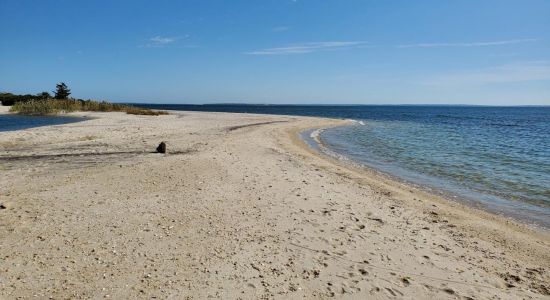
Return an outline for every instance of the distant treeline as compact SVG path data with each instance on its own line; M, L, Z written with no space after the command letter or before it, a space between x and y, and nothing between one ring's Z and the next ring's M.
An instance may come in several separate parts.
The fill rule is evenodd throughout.
M71 91L68 87L64 82L59 82L61 83L56 84L56 89L53 96L48 92L44 91L35 95L28 94L24 95L17 95L10 93L0 93L0 100L3 106L12 106L17 103L22 102L35 101L53 99L69 99ZM82 101L84 100L78 99L72 99Z
M11 106L18 102L21 102L33 100L44 100L52 98L52 97L48 92L44 92L34 95L29 94L23 95L16 95L11 93L3 92L5 93L0 93L0 102L1 102L3 106Z

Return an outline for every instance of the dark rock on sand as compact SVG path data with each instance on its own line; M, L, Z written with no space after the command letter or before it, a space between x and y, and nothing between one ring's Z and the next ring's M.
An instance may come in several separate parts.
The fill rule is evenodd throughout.
M157 152L160 153L166 153L166 144L165 142L161 142L156 149Z

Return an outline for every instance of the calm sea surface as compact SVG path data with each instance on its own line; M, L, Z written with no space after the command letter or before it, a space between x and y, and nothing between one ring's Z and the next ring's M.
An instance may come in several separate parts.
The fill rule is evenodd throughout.
M332 117L356 120L355 125L328 129L319 134L323 144L330 152L358 163L375 168L409 182L448 193L475 205L545 227L550 228L550 107L483 107L461 106L307 106L261 105L144 105L148 107L181 110L255 113Z
M0 132L5 131L9 131L25 129L30 128L51 125L56 125L82 121L86 119L82 118L60 116L34 116L6 115L0 114Z

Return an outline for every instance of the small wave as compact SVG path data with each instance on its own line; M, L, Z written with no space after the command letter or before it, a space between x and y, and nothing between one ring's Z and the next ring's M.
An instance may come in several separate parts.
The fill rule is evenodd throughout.
M352 119L347 119L352 122L357 123L360 125L366 125L364 121Z
M320 139L320 134L325 130L321 129L316 129L318 130L315 130L310 133L310 137L318 144L322 144L321 140Z

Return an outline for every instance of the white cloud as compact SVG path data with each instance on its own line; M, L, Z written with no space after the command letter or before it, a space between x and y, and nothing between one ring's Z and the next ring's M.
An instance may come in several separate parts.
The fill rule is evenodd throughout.
M494 46L515 44L524 43L535 42L539 39L515 39L513 40L505 40L497 41L479 42L457 43L430 43L408 44L396 46L399 48L426 48L449 47L477 47Z
M455 85L473 85L497 83L506 83L532 81L537 81L550 80L550 61L530 61L528 62L519 62L488 68L476 70L444 74L428 80L422 83L429 85L446 86Z
M160 36L156 35L158 36L151 37L145 45L141 45L140 47L163 47L178 41L179 40L189 37L187 35L182 37L181 36L173 37L166 37Z
M173 37L166 37L157 36L150 38L150 40L152 43L163 44L168 44L176 41L179 38Z
M297 44L281 47L263 49L249 52L246 52L246 54L255 55L272 55L295 54L302 54L321 51L330 51L343 50L357 48L367 47L367 43L360 41L333 41L331 42L317 42Z

